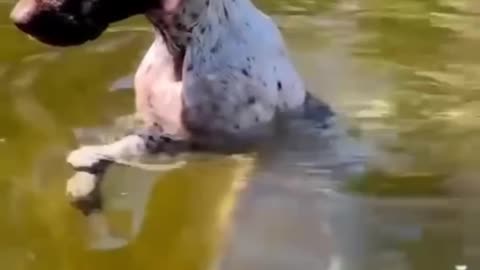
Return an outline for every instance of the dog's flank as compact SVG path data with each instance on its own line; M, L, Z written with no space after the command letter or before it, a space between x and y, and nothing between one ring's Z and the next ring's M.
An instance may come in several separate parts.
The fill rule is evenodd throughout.
M102 171L107 167L98 165L152 153L163 152L174 153L180 151L220 151L228 148L237 150L255 143L273 131L277 118L282 115L303 113L314 114L317 119L324 120L332 115L328 107L307 94L301 79L290 61L283 39L274 22L259 10L248 0L138 0L125 0L123 6L132 6L132 11L109 17L112 21L103 22L96 28L101 29L111 22L138 13L138 5L142 6L140 13L144 13L155 29L155 40L142 61L135 76L136 108L145 123L145 129L108 145L82 147L72 152L66 160L75 168L97 173L94 169ZM36 21L35 12L29 12L29 20L17 14L13 15L21 29L51 45L79 44L83 42L69 36L64 41L62 36L55 36L54 29L47 31L45 27L32 26ZM88 0L58 0L59 4L52 12L40 15L43 21L46 16L57 16L54 11L71 12L72 7L82 7ZM97 0L106 4L88 9L89 15L74 11L76 21L97 22L86 18L94 18L104 11L104 7L113 4L112 0ZM34 1L43 2L49 4L47 0ZM19 6L22 2L34 0L21 0ZM84 24L78 23L76 27Z

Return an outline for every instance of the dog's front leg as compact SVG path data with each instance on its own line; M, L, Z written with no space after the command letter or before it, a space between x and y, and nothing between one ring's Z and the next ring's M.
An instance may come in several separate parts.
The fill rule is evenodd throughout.
M99 184L106 170L110 164L115 163L127 165L133 160L149 154L162 153L172 154L189 149L189 142L182 140L175 140L151 129L138 134L129 135L119 140L112 143L103 145L85 146L71 152L67 157L67 161L77 172L73 177L68 180L67 187L67 193L77 207L86 214L88 214L95 210L101 209L101 197L99 191Z
M129 158L143 155L147 150L147 145L143 136L136 135L129 135L121 139L110 144L87 146L83 146L71 152L67 157L67 161L76 171L82 171L94 174L102 174L110 163L120 160L124 160Z

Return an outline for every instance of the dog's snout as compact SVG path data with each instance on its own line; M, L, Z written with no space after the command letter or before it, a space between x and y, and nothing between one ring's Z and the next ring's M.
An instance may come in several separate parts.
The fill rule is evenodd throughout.
M59 46L68 46L79 45L99 37L109 25L110 20L104 18L110 14L108 11L115 12L110 10L99 4L100 1L66 0L20 0L10 13L10 17L17 28L33 37L37 40L50 45ZM84 1L86 3L95 2L95 5L83 5ZM117 2L112 0L112 4Z
M55 6L50 3L59 3L59 1L50 1L52 2L33 0L20 0L10 13L10 17L16 27L25 33L46 44L60 46L65 46L81 44L97 37L105 30L105 25L97 25L86 23L91 21L76 18L74 15L59 10L60 6Z

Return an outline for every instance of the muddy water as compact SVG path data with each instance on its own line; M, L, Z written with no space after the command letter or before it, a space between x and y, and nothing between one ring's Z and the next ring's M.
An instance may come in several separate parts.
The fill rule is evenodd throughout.
M0 211L0 269L208 269L217 267L221 269L452 269L461 264L472 270L480 267L479 195L480 127L480 59L479 48L480 4L473 0L406 0L384 1L369 0L317 1L283 0L257 2L280 24L291 49L291 54L311 90L330 103L350 127L350 133L372 154L363 170L356 170L354 176L337 173L339 166L325 145L314 140L309 132L273 147L279 152L255 153L232 157L202 157L190 159L184 167L162 172L120 167L111 169L104 183L105 219L87 219L69 205L64 195L65 180L73 173L63 160L67 152L82 143L101 141L115 122L133 111L130 78L151 40L151 30L141 16L115 25L100 40L81 47L66 49L49 48L27 38L12 27L7 16L13 2L3 0L0 4ZM308 131L308 127L300 126L299 130Z

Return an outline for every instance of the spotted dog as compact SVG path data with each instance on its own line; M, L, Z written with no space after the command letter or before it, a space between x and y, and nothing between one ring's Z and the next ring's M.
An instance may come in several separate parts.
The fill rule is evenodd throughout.
M27 0L20 0L11 13L11 17L17 27L42 42L53 46L68 46L79 45L99 37L111 23L139 14L144 14L154 28L154 41L141 63L135 76L136 110L145 122L144 129L107 145L84 146L70 153L67 160L76 170L96 175L101 174L110 162L160 152L176 153L182 151L213 151L228 149L238 150L254 144L275 128L276 119L284 115L306 115L312 113L324 120L332 115L329 108L306 92L303 82L290 60L281 34L273 21L263 13L249 0ZM88 193L92 187L78 193Z

